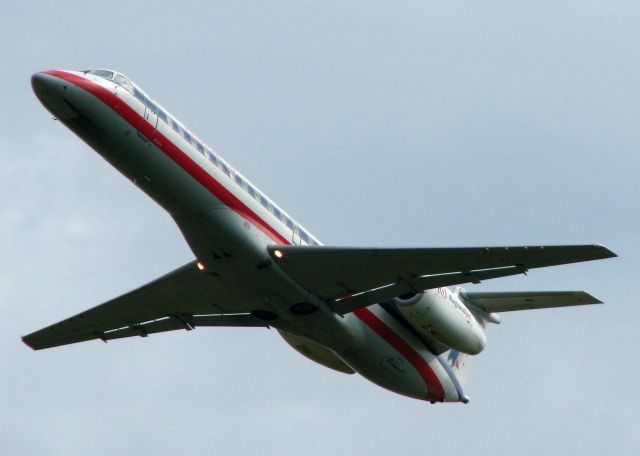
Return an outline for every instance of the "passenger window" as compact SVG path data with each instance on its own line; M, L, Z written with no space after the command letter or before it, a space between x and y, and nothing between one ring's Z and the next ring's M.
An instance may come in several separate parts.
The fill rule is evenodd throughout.
M215 153L211 152L209 157L213 164L218 167L219 165L219 161Z
M290 218L285 216L285 223L288 228L292 230L294 230L294 226L293 222Z
M184 132L183 130L183 136L185 140L189 143L192 143L193 140L191 135L185 130Z
M172 128L178 133L180 134L181 129L179 125L175 120L171 118L171 120L170 118Z
M246 188L249 195L255 199L256 197L256 193L255 189L251 186L247 184Z
M242 177L238 174L236 174L235 177L235 181L239 186L243 187L243 181Z
M227 176L231 177L231 174L229 169L227 165L226 164L221 162L221 165L220 165L223 171Z
M305 231L301 230L300 232L300 236L301 240L305 242L305 243L309 243L309 239L308 235Z
M282 216L282 215L279 209L274 206L272 206L272 212L276 217L277 218L281 220Z
M205 153L204 146L199 142L198 141L196 146L198 151L203 154Z
M160 109L158 109L158 116L162 121L163 119L164 123L168 123L168 119L166 113Z
M268 209L269 209L269 203L267 199L261 194L260 193L259 200L262 206Z
M146 104L146 98L142 92L138 89L134 87L134 96L143 103Z

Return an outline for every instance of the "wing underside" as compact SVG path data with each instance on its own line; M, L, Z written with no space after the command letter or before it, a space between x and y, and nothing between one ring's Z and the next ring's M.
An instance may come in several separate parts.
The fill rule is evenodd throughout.
M255 318L249 313L222 313L211 306L212 298L225 294L225 290L220 286L219 282L197 270L196 262L192 262L140 288L55 324L23 337L23 341L33 349L42 349L95 339L108 340L136 336L146 336L153 333L183 329L189 330L199 326L237 326L246 327L267 326L264 322Z
M475 283L494 278L526 273L529 269L608 258L617 255L600 245L576 245L572 246L550 246L463 248L401 248L397 249L290 246L270 246L269 251L275 263L304 288L331 302L336 311L344 313L407 293L466 283Z
M275 264L306 290L325 300L339 313L345 313L407 293L524 273L529 269L614 257L613 253L604 247L595 245L577 246L464 248L408 248L392 249L297 246L270 246L268 250ZM223 283L198 270L195 260L138 289L24 337L23 341L35 350L95 339L107 340L203 326L230 326L251 327L268 325L237 304L234 312L222 311L211 302L231 296ZM510 307L525 306L527 302L536 308L551 307L549 296L534 296L535 303L526 300L532 297L487 295L475 294L473 299L481 306L506 310ZM580 299L589 301L585 296L554 296L559 299L578 305Z

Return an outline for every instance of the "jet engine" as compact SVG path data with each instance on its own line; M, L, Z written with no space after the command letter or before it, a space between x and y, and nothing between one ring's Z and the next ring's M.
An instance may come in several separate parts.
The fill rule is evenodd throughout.
M486 337L483 329L477 320L457 296L446 288L438 288L407 296L406 295L394 298L399 310L406 319L423 335L460 352L472 355L480 353L486 345Z

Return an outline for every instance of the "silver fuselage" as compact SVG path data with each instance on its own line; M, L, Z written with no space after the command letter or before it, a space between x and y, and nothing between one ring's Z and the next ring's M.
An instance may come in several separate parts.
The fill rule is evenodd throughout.
M154 101L155 110L135 95L131 89L97 76L80 72L54 70L35 74L31 80L37 96L56 117L168 212L177 224L198 261L204 266L203 273L224 285L227 295L216 297L215 304L221 311L267 311L278 317L268 323L278 329L288 342L306 356L336 370L358 373L377 384L402 395L434 401L462 401L464 397L460 384L442 356L435 355L410 327L382 305L373 305L342 316L333 311L330 305L297 284L272 261L266 249L269 245L320 244L315 238L259 191L209 147L196 138ZM310 303L319 310L308 314L301 314L290 310L297 303Z

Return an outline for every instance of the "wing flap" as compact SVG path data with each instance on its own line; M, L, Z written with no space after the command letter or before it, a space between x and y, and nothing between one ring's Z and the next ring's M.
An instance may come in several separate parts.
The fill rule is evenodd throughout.
M498 313L502 312L548 308L572 306L596 304L600 304L603 302L586 292L582 291L551 291L529 292L465 292L460 293L460 298L467 303L477 307L488 313L494 312Z
M95 339L100 339L106 342L110 340L137 336L142 337L157 333L178 330L191 330L197 327L269 327L264 322L248 314L219 314L186 316L178 318L173 316L169 316L155 320L133 324L129 326L107 330L101 332L81 333L75 336L69 336L63 333L58 337L52 336L50 332L44 334L47 338L38 337L37 333L24 337L23 341L33 349L42 349Z

